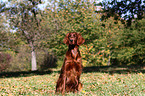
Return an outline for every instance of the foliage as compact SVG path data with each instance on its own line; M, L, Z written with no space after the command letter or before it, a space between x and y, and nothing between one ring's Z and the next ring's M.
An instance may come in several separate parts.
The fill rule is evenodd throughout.
M1 37L0 42L0 51L4 51L8 49L9 45L8 47L8 44L10 37L9 38L10 30L6 27L8 27L7 22L7 20L5 18L7 17L5 16L1 13L0 14L0 39Z
M68 32L77 32L81 34L85 39L85 43L79 47L82 57L84 67L89 66L95 66L118 65L132 65L130 64L144 65L145 43L144 44L145 36L145 30L144 28L145 20L142 16L141 20L134 18L131 19L136 21L131 23L130 27L127 27L122 24L122 19L127 25L127 18L121 16L115 13L118 19L114 19L114 15L109 15L107 18L109 19L101 20L100 18L107 13L96 13L97 10L101 10L101 6L97 7L95 2L76 0L77 1L69 0L65 1L61 0L48 3L45 9L43 10L38 9L39 2L35 5L32 4L31 0L26 0L22 2L15 2L11 0L10 4L12 5L5 8L12 11L6 11L5 14L10 23L10 28L14 28L15 32L8 33L10 29L4 31L3 25L1 22L1 26L0 32L4 33L2 41L6 37L9 42L5 44L7 47L6 52L9 51L13 57L15 62L11 62L12 66L14 63L18 64L24 63L21 65L25 65L27 71L31 65L30 60L30 54L34 49L36 52L38 69L45 66L50 67L53 60L58 62L54 62L54 66L55 64L60 68L63 63L65 53L67 49L67 45L63 44L63 40L65 36ZM24 58L19 58L22 54ZM112 14L110 11L106 14ZM49 53L48 57L50 57L48 60L47 53ZM133 2L132 0L128 2ZM16 4L18 6L13 6ZM113 6L110 8L114 8Z
M49 49L56 53L59 59L63 61L61 58L65 53L67 49L66 45L62 44L63 40L64 37L67 32L71 32L73 31L81 33L82 35L85 39L85 44L80 46L80 50L82 54L84 67L85 66L100 65L112 65L110 64L117 65L142 64L144 63L144 59L143 57L144 53L143 49L144 43L144 29L143 25L144 19L143 19L139 21L133 22L130 28L125 28L121 21L117 20L110 16L110 18L108 17L109 19L105 21L100 21L100 19L102 15L100 14L96 14L95 11L96 11L95 2L94 3L78 1L77 2L71 1L58 1L56 2L60 5L59 6L58 8L54 8L54 12L50 9L45 11L52 14L49 18L51 18L48 20L52 20L51 24L49 26L52 24L54 26L50 28L52 28L57 29L55 33L51 35L55 38L50 40L51 43L48 44L50 45ZM137 54L137 53L141 53L142 54ZM141 37L140 39L140 35L142 35ZM138 46L138 50L136 46Z
M13 0L11 0L10 3L11 4L8 8L4 8L6 9L5 15L6 13L7 17L10 21L10 27L15 29L18 35L17 36L23 40L26 40L29 45L30 45L31 49L32 59L31 58L32 71L37 70L36 58L35 51L35 47L39 45L39 39L41 39L42 35L41 35L43 31L41 31L41 29L39 25L41 21L41 10L37 7L39 6L37 5L42 3L41 0L34 0L36 1L28 0L24 0L16 2Z
M0 52L0 72L4 71L8 69L9 66L10 68L10 64L11 56L9 54L3 53Z
M97 11L105 14L102 15L102 20L109 19L107 18L114 17L114 20L118 20L123 21L121 22L127 26L125 27L130 27L133 21L135 21L137 24L137 21L142 19L144 18L145 6L145 0L131 0L133 1L129 0L113 0L106 2L102 2L99 4L95 4L101 6L102 6L102 10ZM125 23L126 21L126 25Z
M119 95L123 96L124 95L134 95L136 96L145 94L145 88L144 90L145 84L143 83L145 79L145 74L140 72L139 73L131 74L130 73L126 74L117 74L111 75L107 73L93 72L89 73L83 73L81 76L81 81L83 84L83 88L81 92L77 93L68 93L64 95L69 96L90 96L95 95L100 96L104 95L106 96ZM31 96L36 95L43 96L50 95L54 96L56 95L55 92L56 81L59 75L58 73L54 72L50 74L39 75L33 74L28 75L22 74L21 73L21 77L16 77L18 78L13 77L9 78L1 78L0 87L0 94L3 95L9 95L13 96L22 95L27 95Z
M55 34L52 33L52 35L53 39L49 38L48 42L50 41L49 45L48 45L51 51L56 53L59 59L59 60L63 60L62 56L64 55L67 49L67 46L62 43L63 41L63 39L66 33L71 32L78 32L82 34L82 36L86 39L85 44L80 46L81 47L80 49L83 55L83 61L87 63L83 64L86 65L84 66L91 65L92 62L94 65L98 65L98 62L96 62L96 58L98 61L99 58L100 62L99 62L101 66L104 62L105 66L108 59L109 54L108 56L107 54L107 58L102 56L102 55L104 51L102 51L103 50L108 54L108 49L106 49L106 45L100 43L107 41L106 38L103 38L104 35L101 35L106 33L102 32L105 30L102 26L100 22L100 15L95 13L96 8L95 7L92 3L85 1L87 2L77 1L79 2L71 1L58 1L57 3L59 4L57 9L53 9L54 11L51 10L51 6L48 10L45 10L47 14L47 18L44 22L46 25L48 20L50 22L52 23L48 23L48 29L49 27L51 31L54 31ZM103 49L100 50L100 51L103 52L98 55L101 55L98 59L96 55L99 51L100 47L99 49L100 45ZM56 30L52 30L51 28L56 29ZM99 41L96 39L100 39ZM48 15L51 14L53 15ZM101 44L99 45L96 44ZM90 58L92 59L87 59ZM88 45L88 49L87 47ZM105 48L103 47L105 46Z
M19 44L19 47L15 46L15 49L12 51L8 51L6 52L10 54L12 59L9 64L11 66L9 67L8 67L6 71L9 72L17 72L26 71L30 71L31 69L31 60L30 47L28 45L21 42L21 44ZM49 70L47 69L57 67L56 62L57 60L56 55L55 57L52 53L48 53L45 49L45 51L43 51L39 49L37 49L36 52L37 60L37 64L38 70L44 71L45 70Z
M30 53L30 49L28 45L20 44L19 43L19 47L16 47L15 51L8 51L9 55L10 53L12 57L12 59L10 63L11 67L9 69L8 67L8 72L14 72L23 71L27 71L31 70L30 64L31 60L31 55L28 53Z
M136 28L135 26L137 25L133 24L130 28L131 29L125 29L121 32L118 33L118 37L116 34L116 39L114 41L114 46L113 51L114 49L112 56L113 54L112 59L116 58L119 61L113 61L112 63L123 65L122 64L126 65L129 64L134 64L143 65L145 61L144 61L145 59L143 55L145 54L145 50L144 48L145 42L144 44L145 36L144 38L145 34L144 27L140 27L143 26L145 24L145 20L144 19L138 22L138 26Z
M45 70L49 68L56 68L58 66L56 64L57 60L56 56L53 55L55 54L51 54L47 52L48 53L43 54L43 57L44 55L42 62L38 65L40 66L40 70Z

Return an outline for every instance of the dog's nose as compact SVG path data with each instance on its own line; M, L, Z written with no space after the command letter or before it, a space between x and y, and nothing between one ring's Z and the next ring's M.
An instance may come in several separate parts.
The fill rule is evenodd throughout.
M74 40L70 39L71 42L74 42L72 41Z

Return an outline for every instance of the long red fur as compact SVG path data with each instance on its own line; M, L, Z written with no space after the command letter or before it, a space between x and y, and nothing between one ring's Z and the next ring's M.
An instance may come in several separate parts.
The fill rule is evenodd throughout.
M83 44L85 41L83 37L78 33L74 32L70 33L69 33L65 36L64 41L64 43L68 45L68 50L67 50L63 65L62 66L59 78L58 77L56 88L56 93L62 93L62 94L66 92L76 92L81 91L83 85L82 84L80 81L80 77L82 72L82 60L79 49L79 45Z

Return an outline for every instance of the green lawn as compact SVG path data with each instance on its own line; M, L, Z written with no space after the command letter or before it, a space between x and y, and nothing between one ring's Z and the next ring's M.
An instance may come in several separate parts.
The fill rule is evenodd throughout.
M130 73L120 74L116 73L112 74L101 72L86 72L88 73L83 73L81 76L81 80L84 86L82 92L75 94L71 93L67 93L66 95L71 96L124 96L145 96L145 74L140 72L134 73ZM7 77L1 77L0 80L0 96L43 96L55 96L55 90L56 82L58 78L59 75L57 71L50 73L41 75L33 74L25 76L23 76L23 74L19 77L11 77L5 78Z

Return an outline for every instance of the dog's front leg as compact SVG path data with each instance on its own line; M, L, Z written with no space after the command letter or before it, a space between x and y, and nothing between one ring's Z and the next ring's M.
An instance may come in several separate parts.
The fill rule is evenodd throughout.
M65 92L66 82L66 76L64 74L63 80L63 84L62 87L63 85L62 94L66 93Z

